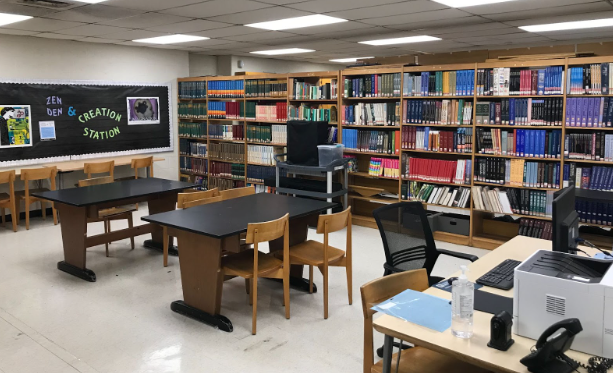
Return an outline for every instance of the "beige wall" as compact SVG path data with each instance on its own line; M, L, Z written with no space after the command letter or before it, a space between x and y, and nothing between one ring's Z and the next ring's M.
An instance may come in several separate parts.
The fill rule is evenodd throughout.
M232 75L238 72L250 72L273 73L277 73L281 74L285 73L308 72L323 71L338 70L343 66L336 64L316 63L284 60L252 57L248 56L232 56L231 61L231 69ZM244 68L238 68L237 64L239 60L242 60L244 64Z
M212 56L196 54L189 54L189 77L197 77L213 75L217 75L218 71L217 67L218 65L218 60L217 56Z

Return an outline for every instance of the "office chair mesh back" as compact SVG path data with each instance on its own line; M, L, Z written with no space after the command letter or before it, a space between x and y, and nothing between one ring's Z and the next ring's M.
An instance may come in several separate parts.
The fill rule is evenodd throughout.
M421 203L417 202L402 202L382 207L372 212L376 221L383 241L386 258L385 274L423 268L430 274L438 255L426 213Z

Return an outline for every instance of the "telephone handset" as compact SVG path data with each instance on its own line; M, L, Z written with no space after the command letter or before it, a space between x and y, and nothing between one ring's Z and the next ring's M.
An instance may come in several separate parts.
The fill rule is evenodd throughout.
M577 334L583 330L579 319L573 318L561 321L552 325L543 332L536 344L534 351L520 360L521 363L527 367L530 372L537 373L570 373L574 371L578 368L579 364L569 358L564 354L571 346L575 336Z

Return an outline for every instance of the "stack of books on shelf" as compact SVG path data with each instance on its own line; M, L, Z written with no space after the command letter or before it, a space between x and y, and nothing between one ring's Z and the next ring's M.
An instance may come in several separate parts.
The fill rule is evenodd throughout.
M338 110L336 105L323 105L302 103L300 106L290 106L288 115L290 120L320 121L326 121L330 123L337 123L338 119Z
M575 209L579 215L580 222L584 223L612 226L613 222L613 203L592 201L577 198L575 202Z
M186 139L180 139L180 155L188 155L194 157L200 157L204 158L207 157L207 143L193 142L189 141Z
M216 177L225 177L235 179L244 179L245 175L245 165L241 163L234 163L216 162L212 161L210 168L210 175Z
M279 97L283 97L287 96L287 80L263 79L252 79L250 80L246 80L245 85L245 97L250 98L269 97L274 98Z
M523 130L521 129L509 130L477 128L477 150L479 154L502 155L533 158L551 158L556 159L560 158L561 142L561 136L562 134L560 130Z
M566 159L572 159L613 162L613 134L608 134L601 132L595 132L593 133L574 133L565 135L565 146L564 151Z
M179 102L178 107L179 119L207 119L207 107L206 103Z
M338 96L338 79L321 79L319 85L307 82L301 81L298 79L294 79L294 94L293 98L297 100L325 100L336 99Z
M206 175L208 171L208 162L203 159L198 159L186 157L180 157L180 167L181 171L197 173L202 175Z
M357 77L345 77L344 82L344 97L347 98L356 97L365 98L400 97L401 93L401 73L387 73L385 74L373 74Z
M276 162L274 158L275 155L282 154L286 152L285 148L273 147L274 146L252 145L248 145L248 163L255 163L261 165L271 166L275 166Z
M348 159L349 161L347 165L347 172L351 173L358 172L359 172L358 161L356 156L352 155L343 155L343 159Z
M268 143L279 144L287 144L287 125L247 125L247 141L254 142Z
M227 125L209 124L209 138L213 139L234 140L244 140L244 134L243 125Z
M582 66L570 67L567 79L567 93L573 95L597 95L601 94L605 95L610 93L610 90L613 85L613 76L610 71L613 67L613 63L602 63L600 64L590 64Z
M410 157L406 159L403 154L403 162L405 162L404 177L414 181L435 182L471 185L471 174L472 160L455 160L451 161L432 159L426 159Z
M473 113L472 108L473 104L462 99L458 100L405 100L403 104L404 123L409 124L455 125L471 125Z
M563 119L563 98L549 98L537 99L529 98L527 99L503 99L499 102L477 102L476 107L476 124L523 126L561 126Z
M428 204L446 207L469 208L470 204L470 188L464 187L455 187L427 184L423 184L416 182L410 182L407 184L403 184L401 188L401 196L403 200L409 200L420 201Z
M244 98L244 80L229 80L227 81L208 81L208 94L209 98Z
M400 102L387 102L385 103L360 103L353 105L345 105L342 114L342 123L346 125L365 125L388 126L400 126Z
M245 186L245 182L243 181L225 179L221 178L211 177L209 179L209 188L213 189L216 188L221 191L236 188L240 188Z
M475 88L474 81L474 70L457 70L459 71L408 73L404 73L403 95L407 97L416 96L426 97L435 96L473 96Z
M263 183L267 179L276 179L276 168L270 167L261 166L253 165L247 165L247 172L248 182ZM280 177L286 177L287 175L286 169L279 169Z
M206 139L207 135L207 124L205 123L179 122L179 126L178 133L180 137L186 137L198 139Z
M396 179L400 179L399 164L399 159L377 158L371 158L369 166L369 176L392 178Z
M509 188L505 189L473 186L473 200L475 209L494 213L523 215L543 217L551 217L552 212L551 207L553 200L553 191L539 191L523 189L515 189Z
M244 153L245 149L244 144L222 143L215 144L214 142L209 145L209 157L213 159L232 162L244 162Z
M474 173L475 181L479 182L496 184L519 187L546 188L560 188L560 163L529 161L521 159L481 158L476 158Z
M204 81L199 81L197 82L178 82L179 92L179 99L204 99L207 97L206 82Z
M208 177L204 176L195 176L193 182L198 186L194 188L201 191L205 191L208 190ZM185 179L180 180L189 182L189 178Z
M346 149L351 150L356 150L362 152L371 152L381 154L398 154L400 149L400 131L394 131L384 130L380 131L372 130L342 129L342 142Z
M521 68L507 68L507 67L488 69L479 69L477 72L477 94L480 96L516 96L529 95L533 96L542 95L563 95L564 71L564 66L553 66L539 69Z
M524 236L543 239L548 240L552 240L552 222L527 218L521 218L519 225L519 235Z
M612 127L613 117L613 97L602 97L598 98L567 98L566 115L566 127Z
M256 102L247 102L245 112L245 118L250 120L273 121L285 122L287 119L287 102L278 102L274 104L256 104Z
M597 166L590 166L572 163L564 165L564 187L572 185L579 189L607 191L613 191L613 167Z
M434 127L402 127L402 149L453 153L472 153L472 144L473 128L458 128L454 130L440 130Z
M244 102L222 102L208 101L208 114L210 119L244 119Z

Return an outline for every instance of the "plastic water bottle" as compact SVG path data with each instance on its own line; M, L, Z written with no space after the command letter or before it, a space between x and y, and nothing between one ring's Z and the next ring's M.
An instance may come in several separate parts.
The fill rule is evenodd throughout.
M474 293L474 284L468 280L466 274L467 270L467 266L461 266L462 274L452 285L452 324L451 329L454 336L465 339L471 338L473 334Z

